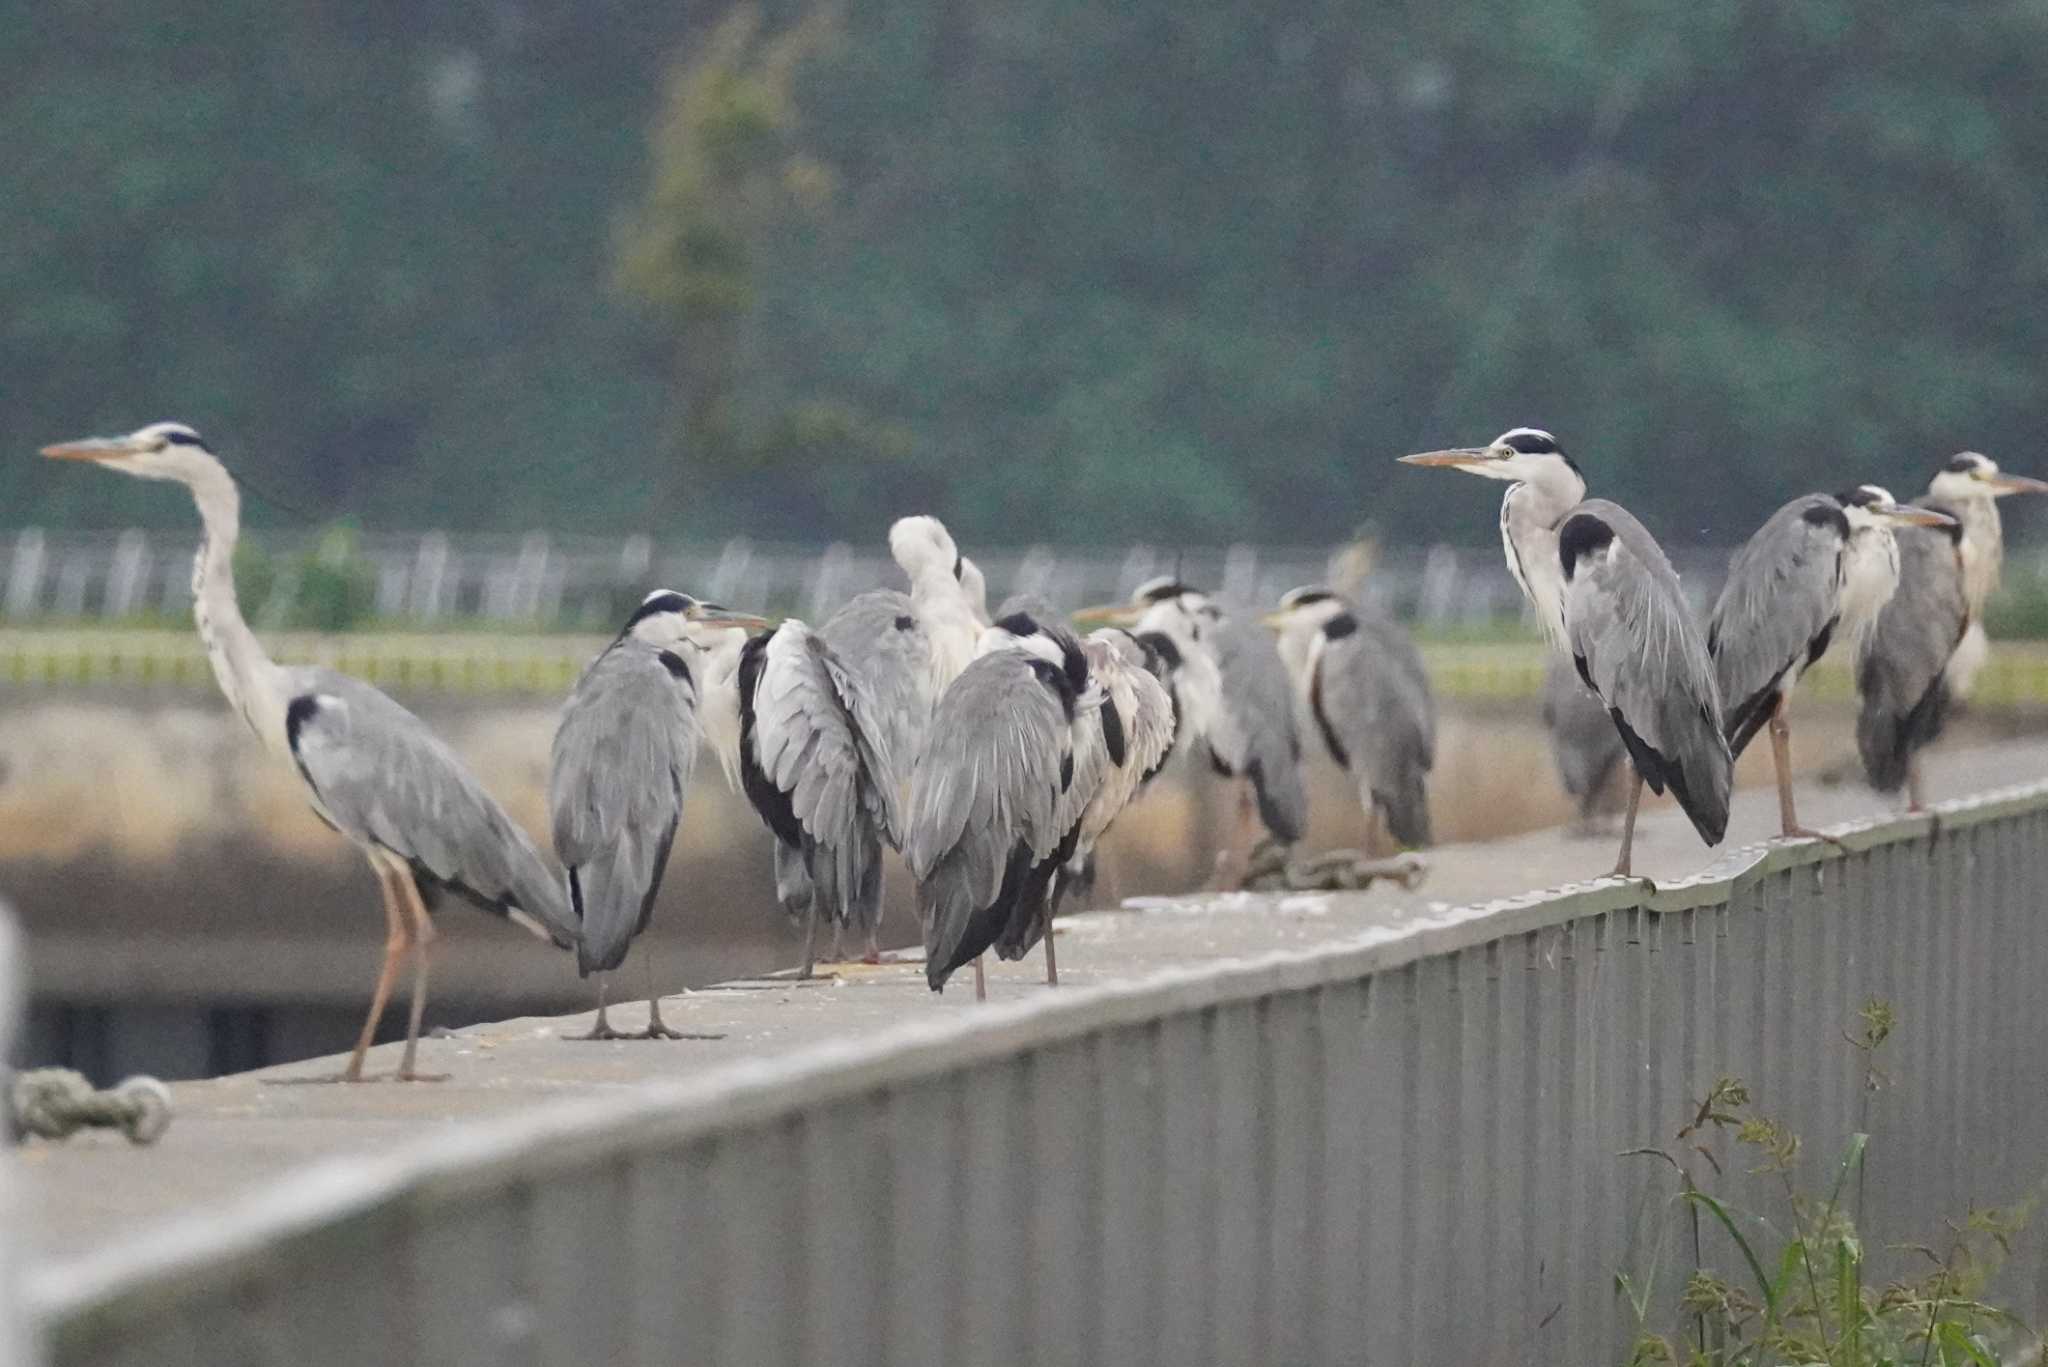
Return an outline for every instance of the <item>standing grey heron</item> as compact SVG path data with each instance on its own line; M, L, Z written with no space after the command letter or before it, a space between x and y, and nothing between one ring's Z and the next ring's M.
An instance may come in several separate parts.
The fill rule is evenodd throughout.
M1107 626L1078 641L1090 685L1102 695L1098 708L1082 709L1071 731L1073 766L1059 818L1065 855L1049 878L1035 915L1014 918L994 946L999 959L1020 959L1043 937L1048 985L1058 985L1057 960L1051 926L1065 898L1074 891L1093 887L1093 857L1099 840L1143 786L1163 766L1174 739L1177 711L1157 672L1157 656L1132 633ZM1054 606L1032 595L1015 595L1001 606L999 619L984 636L982 649L1022 648L1033 632L1044 632L1064 648L1073 641Z
M1430 844L1428 781L1436 749L1436 711L1424 663L1407 633L1381 612L1365 609L1327 588L1311 586L1289 590L1265 621L1277 631L1280 654L1294 680L1297 692L1332 758L1356 784L1368 824L1367 853L1382 854L1382 830L1403 848Z
M1222 777L1242 780L1232 836L1218 858L1217 886L1234 886L1243 878L1254 812L1278 842L1290 845L1300 840L1306 828L1307 800L1300 769L1301 749L1293 705L1293 686L1270 631L1228 616L1205 594L1173 578L1161 577L1139 585L1129 604L1091 607L1073 615L1076 623L1125 625L1141 636L1164 636L1179 657L1170 674L1180 723L1175 744L1185 748L1204 741L1211 765Z
M892 555L909 579L912 591L871 590L855 596L825 621L818 631L832 654L860 681L871 709L866 719L871 739L890 755L897 783L907 776L922 746L936 699L974 654L987 619L986 583L976 563L960 554L942 523L928 515L898 519L889 532ZM835 920L833 958L840 958L843 926L849 923L865 931L864 962L878 963L883 884L880 875L859 889L843 920ZM810 880L798 850L778 840L775 854L778 898L787 909L806 904Z
M1786 712L1797 680L1836 643L1843 643L1852 665L1860 659L1874 623L1899 584L1900 568L1895 526L1952 527L1953 519L1933 510L1901 506L1881 487L1863 484L1838 496L1813 494L1794 499L1773 514L1732 559L1729 573L1710 617L1707 641L1724 707L1724 728L1733 755L1739 758L1759 729L1769 725L1783 836L1825 838L1799 824L1794 803Z
M1947 514L1952 526L1904 529L1897 534L1901 570L1897 591L1880 613L1856 675L1861 701L1857 730L1858 749L1870 783L1881 792L1908 791L1909 810L1921 810L1924 798L1917 753L1940 735L1951 700L1966 692L1989 647L1980 625L1983 606L1998 582L2003 552L2002 526L1995 500L2011 494L2048 492L2048 482L2002 473L1994 462L1979 453L1965 452L1953 457L1933 476L1927 493L1914 505Z
M1615 875L1629 876L1635 821L1644 782L1660 795L1668 787L1702 839L1711 847L1725 835L1732 770L1712 663L1674 572L1656 540L1623 508L1607 500L1587 499L1584 476L1547 431L1516 427L1484 446L1401 456L1403 464L1453 468L1512 483L1502 502L1500 521L1506 559L1553 647L1568 653L1585 683L1605 703L1634 764L1637 780L1631 787Z
M940 697L925 746L915 764L904 855L917 885L929 986L939 992L951 974L999 944L1028 947L1043 916L1051 883L1078 843L1080 822L1071 795L1077 777L1075 736L1104 701L1101 686L1090 679L1086 651L1070 630L1020 613L1000 619L989 631L985 649ZM986 990L977 973L977 996Z
M821 920L839 931L847 921L880 910L881 846L901 841L900 780L883 709L863 679L838 658L821 634L794 618L756 635L731 626L690 642L702 673L704 736L732 786L742 792L775 839L778 901L804 928L802 978L811 977L815 963L815 934Z
M182 424L164 421L120 437L72 441L42 448L46 458L90 461L131 476L180 482L190 490L205 529L193 574L195 622L221 690L268 750L289 764L303 783L315 814L360 849L379 879L388 933L367 1019L340 1081L357 1082L401 964L410 957L414 971L400 1080L431 1080L415 1070L419 1031L428 990L430 946L437 936L428 913L449 892L567 949L579 939L560 879L545 863L532 843L443 742L407 709L363 682L321 667L279 666L269 659L238 609L231 563L239 534L240 495L233 477L195 431Z
M683 655L702 632L767 626L763 619L734 613L674 591L658 590L644 599L615 639L583 672L564 707L553 742L548 793L555 849L567 871L570 902L581 929L577 955L582 975L616 969L651 918L691 781L700 735L698 683ZM650 969L649 1022L637 1038L684 1038L663 1024ZM583 1040L627 1038L608 1025L603 979L599 979L597 1021Z
M1542 718L1550 736L1553 759L1565 792L1575 801L1576 815L1571 827L1575 833L1589 835L1601 833L1599 817L1606 805L1611 778L1628 754L1602 700L1586 686L1570 659L1553 653L1546 670L1542 695Z

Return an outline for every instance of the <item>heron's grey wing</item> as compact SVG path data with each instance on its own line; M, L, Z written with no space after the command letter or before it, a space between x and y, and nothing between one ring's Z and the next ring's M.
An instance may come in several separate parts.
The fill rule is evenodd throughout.
M1310 711L1334 754L1340 754L1370 809L1376 807L1385 813L1389 831L1405 846L1427 845L1430 839L1427 780L1433 761L1425 695L1416 695L1411 674L1385 653L1383 640L1361 628L1345 635L1327 638L1315 664L1309 687Z
M1564 633L1581 675L1608 708L1641 778L1655 791L1671 790L1704 841L1715 845L1725 833L1733 760L1723 736L1719 699L1711 660L1673 570L1654 539L1626 510L1604 500L1588 500L1572 512L1559 527L1559 553L1565 578Z
M1408 631L1382 608L1359 605L1352 609L1362 631L1369 638L1380 655L1398 670L1403 691L1416 700L1414 706L1421 719L1427 749L1432 765L1436 750L1437 728L1437 710L1427 666Z
M1723 722L1732 753L1739 756L1777 708L1788 674L1795 678L1825 653L1838 621L1840 560L1849 530L1839 504L1827 495L1809 495L1789 502L1770 517L1731 560L1729 572L1710 617L1707 640L1724 709Z
M993 943L1009 909L998 904L1007 882L1019 882L1027 869L1049 857L1060 844L1059 808L1072 772L1071 719L1035 667L1052 668L1007 650L976 659L941 696L925 749L916 760L904 856L918 887L919 909L925 932L928 975L936 988L952 970Z
M1307 801L1300 769L1301 749L1295 719L1293 686L1270 632L1260 626L1225 617L1210 628L1221 683L1222 745L1216 746L1219 757L1253 783L1262 819L1272 833L1286 844L1300 840L1306 829Z
M511 918L567 948L579 938L562 880L549 869L532 842L441 739L408 710L366 683L321 668L288 671L287 736L291 752L323 815L357 844L374 844L408 861L424 894L453 891L483 909Z
M1551 736L1553 756L1567 794L1577 801L1583 814L1588 814L1608 775L1627 752L1602 700L1587 688L1570 659L1554 658L1547 669L1544 685L1544 717Z
M885 759L887 770L881 781L895 788L908 778L930 722L934 705L930 641L906 594L877 590L856 596L822 626L820 633L836 659L859 678L864 686L862 710L856 714L864 731L877 739L877 752Z
M1857 728L1858 748L1870 783L1881 791L1896 791L1906 780L1913 752L1939 736L1950 699L1944 671L1969 626L1969 611L1956 541L1948 529L1901 527L1895 531L1901 565L1897 590L1878 616L1858 668L1860 707Z
M556 853L568 871L571 906L582 928L579 963L584 972L614 969L649 919L679 823L696 758L700 731L693 680L681 657L630 637L617 642L586 669L564 707L552 746L548 793Z
M842 690L858 690L858 682L831 655L824 641L802 623L790 621L778 628L766 643L762 668L751 699L753 758L770 783L789 798L790 809L811 845L826 853L827 868L812 864L811 873L834 916L845 914L843 893L861 886L869 863L880 858L878 836L893 814L893 792L885 793L875 774L873 753L863 740Z

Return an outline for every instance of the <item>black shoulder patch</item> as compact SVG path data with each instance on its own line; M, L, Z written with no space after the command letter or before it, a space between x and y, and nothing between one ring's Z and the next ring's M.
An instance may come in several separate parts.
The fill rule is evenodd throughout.
M293 698L286 709L285 726L289 748L296 754L300 745L300 735L303 728L320 710L317 698L310 693Z
M1176 670L1182 666L1183 660L1180 651L1171 638L1162 632L1144 632L1135 637L1139 642L1153 652L1169 670Z
M1322 628L1324 636L1329 639L1341 639L1355 634L1358 629L1358 622L1355 616L1347 612L1331 618Z
M1839 615L1830 618L1809 643L1806 667L1811 668L1826 653L1839 620Z
M1089 673L1085 654L1077 639L1069 637L1062 642L1065 673L1071 688L1077 695L1086 688L1089 681Z
M1060 776L1060 792L1064 793L1070 790L1074 771L1073 755L1070 750L1062 753Z
M754 703L771 633L753 636L742 647L737 673L740 713L740 762L742 791L773 834L789 848L803 849L805 832L794 811L791 796L777 788L758 762L755 743L756 712Z
M1039 630L1039 624L1027 613L1017 612L999 619L993 625L1015 636L1026 636L1034 634Z
M657 658L664 668L676 679L686 684L693 684L692 676L685 660L679 655L671 651L664 649L657 652Z
M1559 532L1559 553L1565 578L1569 582L1573 578L1578 559L1590 554L1596 554L1606 549L1614 539L1613 529L1596 515L1584 511L1568 517Z
M1122 719L1113 702L1105 699L1099 711L1101 729L1108 754L1113 764L1120 769L1124 766L1127 753L1127 745Z
M1063 712L1068 722L1072 722L1076 698L1065 671L1036 656L1027 658L1028 665L1039 682L1052 691L1059 698Z
M914 616L906 614L896 616L894 623L895 628L900 631L911 631L917 626Z
M1817 500L1805 506L1801 513L1802 520L1810 525L1821 528L1832 528L1838 536L1846 539L1851 533L1846 517L1839 504Z

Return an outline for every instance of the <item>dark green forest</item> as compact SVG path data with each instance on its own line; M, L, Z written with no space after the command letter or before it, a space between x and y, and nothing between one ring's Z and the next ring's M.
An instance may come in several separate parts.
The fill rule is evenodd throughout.
M253 510L271 523L349 517L368 525L875 539L893 514L930 509L981 540L1322 541L1366 523L1397 540L1491 538L1495 490L1392 466L1393 455L1534 423L1554 429L1594 480L1672 540L1734 541L1790 494L1874 477L1913 490L1938 457L1968 446L2037 473L2048 296L2048 4L1521 0L1507 5L1153 0L781 0L763 5L504 0L469 3L56 0L0 8L0 300L0 491L9 524L181 524L190 512L158 489L49 469L29 457L40 442L173 416L194 422L276 505Z

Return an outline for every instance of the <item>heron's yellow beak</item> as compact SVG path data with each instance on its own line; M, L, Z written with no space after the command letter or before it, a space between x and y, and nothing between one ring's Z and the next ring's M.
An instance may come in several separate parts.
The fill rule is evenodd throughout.
M1930 527L1946 527L1955 525L1955 519L1939 511L1908 505L1894 505L1881 511L1881 515L1889 521L1898 525Z
M89 438L55 444L41 448L40 455L48 459L103 461L122 459L140 454L143 449L128 438Z
M1502 453L1490 447L1480 448L1461 448L1406 455L1398 458L1399 462L1417 466L1474 469L1504 458Z
M1999 472L2000 473L1977 476L1992 487L1995 496L2026 493L2031 494L2048 493L2048 481Z
M1130 626L1135 624L1143 614L1143 608L1133 604L1104 604L1081 608L1070 614L1070 619L1075 626Z
M782 619L771 619L760 615L738 612L713 605L698 603L691 607L685 614L687 620L716 626L741 628L748 630L761 630L779 625Z
M1287 624L1291 615L1288 609L1280 609L1262 615L1258 620L1260 624L1268 628L1276 630L1284 628Z

